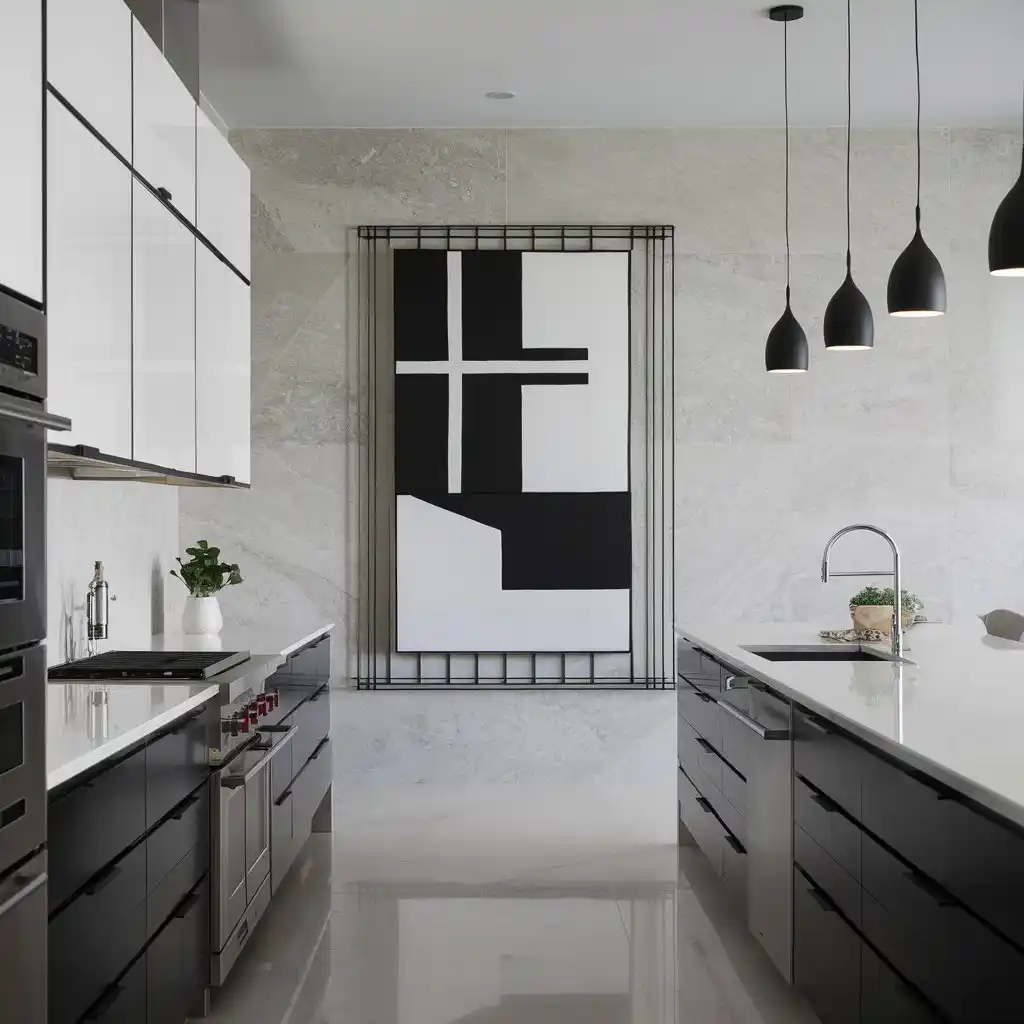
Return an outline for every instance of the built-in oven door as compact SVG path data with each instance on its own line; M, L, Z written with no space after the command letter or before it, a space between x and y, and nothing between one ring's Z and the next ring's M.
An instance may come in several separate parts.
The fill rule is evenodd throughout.
M0 874L44 844L46 837L45 696L45 648L37 646L12 653L0 654Z
M8 649L42 640L46 636L45 551L46 432L42 425L5 416L5 405L18 401L4 395L0 405L0 649ZM18 405L31 406L27 401Z
M45 854L41 854L0 881L0 977L0 989L4 1012L1 1019L16 1021L20 1024L47 1024L47 882ZM11 1018L6 1016L9 1007Z

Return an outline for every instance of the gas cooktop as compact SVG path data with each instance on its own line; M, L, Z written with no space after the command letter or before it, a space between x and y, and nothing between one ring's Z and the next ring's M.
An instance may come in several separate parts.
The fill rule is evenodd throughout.
M200 651L192 652L164 651L111 651L49 668L48 675L50 681L118 679L129 680L202 680L209 679L249 659L249 652Z

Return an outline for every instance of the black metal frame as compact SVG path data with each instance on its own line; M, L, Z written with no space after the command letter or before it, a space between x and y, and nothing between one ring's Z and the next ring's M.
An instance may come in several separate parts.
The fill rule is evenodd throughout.
M356 680L359 688L670 688L675 686L675 589L674 238L673 226L637 225L406 225L358 227L358 377L360 438ZM629 485L632 501L634 569L630 605L631 646L629 652L444 652L399 653L395 651L395 504L392 433L393 424L394 366L391 326L391 249L422 248L453 250L492 249L551 252L621 251L629 253Z

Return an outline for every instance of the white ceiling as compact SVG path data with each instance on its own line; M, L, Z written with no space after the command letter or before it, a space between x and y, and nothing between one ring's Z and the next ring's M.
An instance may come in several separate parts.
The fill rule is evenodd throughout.
M765 18L765 8L749 0L201 0L202 89L231 126L774 126L781 121L782 27ZM1024 0L920 0L924 121L933 125L1015 126L1020 123L1024 44ZM875 126L913 123L913 0L854 0L854 121ZM791 114L796 125L840 124L845 120L845 0L806 0L806 18L790 27ZM514 89L518 98L505 102L485 100L485 91Z

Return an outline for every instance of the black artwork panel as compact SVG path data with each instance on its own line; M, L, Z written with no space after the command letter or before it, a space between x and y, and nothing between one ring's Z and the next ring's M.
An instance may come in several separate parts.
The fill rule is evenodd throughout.
M462 298L463 358L467 360L505 360L518 358L522 348L522 253L510 251L467 251L462 253Z
M395 380L395 474L396 492L401 494L448 492L448 376L443 374L397 374Z
M395 356L397 360L444 360L448 358L448 334L447 311L448 296L447 273L447 252L443 250L399 250L394 251L394 334Z
M538 372L534 374L466 374L463 379L462 462L462 493L516 493L522 491L522 385L573 386L588 384L588 373L564 374Z
M631 549L630 496L628 492L599 492L591 493L561 493L417 495L423 500L502 531L502 588L508 590L630 589L631 585Z

